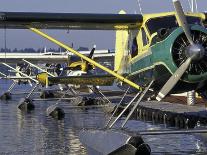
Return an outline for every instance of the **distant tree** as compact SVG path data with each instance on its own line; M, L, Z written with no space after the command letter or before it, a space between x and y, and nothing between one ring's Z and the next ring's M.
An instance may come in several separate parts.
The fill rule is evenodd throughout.
M17 53L18 51L17 47L16 49L15 47L12 52L13 52Z
M89 51L89 48L85 47L80 47L76 50L79 51Z

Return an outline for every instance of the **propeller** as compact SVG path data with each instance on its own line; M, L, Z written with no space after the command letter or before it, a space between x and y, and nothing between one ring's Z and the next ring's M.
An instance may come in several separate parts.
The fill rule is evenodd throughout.
M176 71L170 78L162 88L160 92L158 94L156 98L159 101L163 99L161 98L164 98L168 93L176 84L182 76L190 64L193 58L193 56L192 56L186 60Z
M88 70L92 69L90 67L94 68L92 67L94 66L90 66L89 62L87 60L85 63L85 68L82 70L86 70L84 71L88 72ZM89 55L88 54L88 58L92 59L94 54L95 48L96 50L96 45L94 45Z
M156 98L158 101L162 100L171 90L177 83L188 68L192 61L193 60L199 60L204 56L205 52L205 50L203 46L199 44L195 44L192 39L190 29L188 25L187 20L180 2L179 0L173 0L173 3L175 8L176 18L180 27L182 27L185 34L190 44L186 49L186 54L188 57L188 58L175 72L165 84L162 88L158 94Z
M175 8L176 18L178 22L179 26L180 26L182 27L185 34L187 38L191 45L192 45L194 44L192 39L189 27L187 21L186 17L184 13L183 9L179 0L173 0L174 8Z

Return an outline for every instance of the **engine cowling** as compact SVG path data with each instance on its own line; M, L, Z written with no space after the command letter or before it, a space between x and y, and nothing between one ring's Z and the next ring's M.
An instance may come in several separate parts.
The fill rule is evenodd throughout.
M191 32L193 41L197 46L201 50L199 56L198 54L198 58L194 59L188 68L186 72L187 73L191 75L201 75L207 73L207 34L201 31L197 30L192 30ZM188 49L193 47L190 47L190 44L185 34L183 33L179 35L175 40L172 47L172 57L175 64L178 67L190 57L192 53L186 51L191 51Z

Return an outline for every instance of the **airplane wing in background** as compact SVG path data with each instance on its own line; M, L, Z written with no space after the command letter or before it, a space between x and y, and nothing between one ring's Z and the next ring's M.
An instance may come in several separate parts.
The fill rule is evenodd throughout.
M12 76L7 76L5 77L0 77L0 79L4 79L13 80L30 80L30 78L26 77ZM34 79L37 77L35 76L29 76Z
M74 57L78 58L77 56L64 54L63 56L62 54L56 55L46 55L43 53L0 53L0 62L4 62L13 64L22 62L22 59L24 59L32 63L55 63L62 63L70 61L73 62L72 60ZM94 59L94 60L99 62L101 60L113 60L114 56L114 53L96 53L96 51L95 50Z
M0 12L0 28L22 29L26 29L28 27L32 27L40 29L81 29L96 30L94 29L101 30L106 30L127 29L134 29L140 26L143 20L143 16L139 14L113 14L79 13L51 13L29 12Z
M13 64L18 63L22 61L22 59L24 59L30 62L35 63L54 63L52 62L60 63L67 62L68 60L68 55L44 55L40 53L0 53L0 62L12 63Z

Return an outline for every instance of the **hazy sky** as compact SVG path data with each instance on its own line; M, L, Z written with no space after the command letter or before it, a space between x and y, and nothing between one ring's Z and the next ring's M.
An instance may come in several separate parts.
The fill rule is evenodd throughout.
M4 11L35 12L53 12L90 13L116 13L123 9L127 11L127 13L140 13L138 5L137 0L74 0L0 0L0 11ZM113 32L109 31L92 31L74 30L70 30L68 34L66 30L49 30L46 32L62 41L69 44L73 43L76 48L80 46L92 47L95 43L98 49L114 49L114 41L115 37ZM49 47L58 47L50 42L33 33L28 30L6 30L6 42L8 48L22 48L29 47L38 48L46 46ZM140 0L141 5L143 13L149 13L169 11L173 11L173 6L171 0ZM207 10L207 0L198 0L198 10L203 11ZM4 48L4 36L5 30L0 30L0 48ZM189 10L188 0L181 0L183 7L184 5L185 10Z

